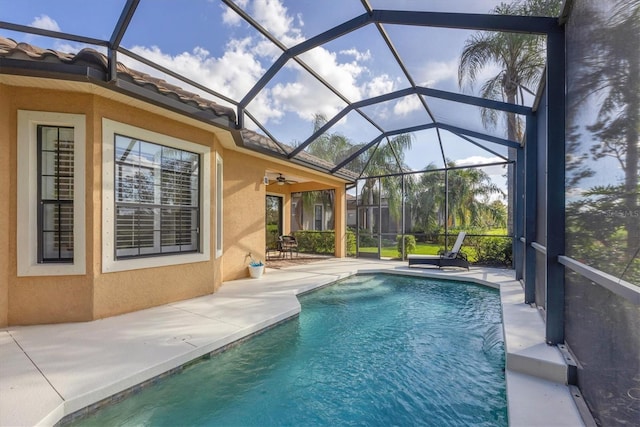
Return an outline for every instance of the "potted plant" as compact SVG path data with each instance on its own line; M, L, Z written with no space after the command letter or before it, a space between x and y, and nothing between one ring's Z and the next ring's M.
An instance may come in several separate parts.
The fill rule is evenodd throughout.
M249 254L250 261L249 266L249 273L251 278L260 278L264 272L264 267L265 267L264 263L260 260L261 261L257 261L251 256L253 255Z

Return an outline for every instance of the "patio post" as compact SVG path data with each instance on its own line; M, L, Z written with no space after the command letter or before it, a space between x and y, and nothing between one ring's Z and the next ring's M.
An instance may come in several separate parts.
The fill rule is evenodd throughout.
M335 257L342 258L346 256L346 242L347 238L346 233L346 190L345 186L339 186L334 189L335 193L334 212L334 225L335 245L335 249L334 253Z
M524 249L524 293L525 303L529 304L535 302L536 258L536 252L531 243L535 241L536 235L537 183L537 163L538 159L537 154L538 147L537 116L530 113L526 118L525 160L524 219L524 238L525 242Z
M565 46L564 27L559 27L557 32L550 32L547 36L547 118L547 145L546 214L547 235L546 248L546 342L551 345L562 344L564 340L564 317L565 293L564 268L559 261L559 256L564 255L565 245L565 89Z
M513 259L515 270L515 277L517 281L523 279L524 258L523 253L524 253L522 240L520 240L523 235L524 221L524 179L525 175L524 166L525 161L524 156L524 149L521 147L516 149L516 153L515 172L514 177L515 181L514 186L514 217L513 248Z

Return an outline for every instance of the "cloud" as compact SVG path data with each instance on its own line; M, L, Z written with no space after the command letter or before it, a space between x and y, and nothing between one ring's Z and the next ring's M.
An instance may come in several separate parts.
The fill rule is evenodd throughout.
M394 106L394 114L402 116L405 116L414 111L418 110L422 108L422 104L419 99L416 95L411 95L400 99Z
M338 62L336 53L328 50L322 47L317 47L301 55L300 58L310 67L326 80L330 84L350 100L355 101L362 99L363 92L359 86L357 80L367 69L358 63L358 61L346 62Z
M251 52L251 39L234 39L229 42L222 57L217 58L211 57L209 52L201 47L196 47L190 52L183 52L174 56L169 55L163 52L156 46L149 47L135 46L131 48L133 52L189 78L233 99L240 99L251 88L265 71L259 62ZM134 68L157 76L158 71L140 69L142 64L137 63L129 65ZM171 82L181 86L185 85L181 82Z
M282 108L276 108L273 104L270 90L262 90L249 105L251 113L260 123L264 124L268 122L279 123L285 114Z
M61 31L60 27L56 21L50 17L46 15L39 15L31 22L30 26L42 29L54 31Z
M419 76L420 85L426 87L434 87L440 83L448 81L457 84L457 59L446 62L442 61L431 61L424 65L418 74Z
M270 64L283 54L280 48L255 32L250 32L242 38L244 28L239 28L225 42L223 54L214 55L202 46L195 46L191 50L175 54L166 53L156 46L133 46L132 51L230 98L239 101L248 93L265 73ZM305 121L311 121L316 114L323 114L329 118L346 106L344 102L294 61L290 60L247 106L252 115L265 126L271 123L279 123L288 114L292 114ZM301 55L301 59L319 75L352 102L393 91L397 82L387 74L374 75L364 64L374 58L371 51L354 48L332 51L326 46L319 46ZM303 15L292 15L281 0L237 0L236 4L246 10L258 23L289 47L304 41L302 33ZM209 99L213 97L168 76L163 76L153 69L120 55L121 60L134 69L157 76ZM221 23L229 27L237 27L243 22L239 15L224 5L221 15ZM419 100L415 97L399 101L395 107L396 114L406 115L420 106Z
M491 163L504 162L504 159L497 157L472 156L471 156L469 157L457 160L455 162L457 166L481 165ZM503 166L496 166L501 168Z
M307 121L312 121L316 114L322 114L328 117L332 117L345 106L343 102L328 92L326 88L314 78L310 76L302 76L294 82L278 84L271 90L271 94L275 108L288 112L294 113L300 118Z
M288 14L288 9L284 6L280 0L254 0L250 5L250 13L263 27L286 45L292 46L305 40L301 35L301 30L293 26L294 18ZM302 26L303 22L298 16L298 24Z
M340 55L353 56L356 61L366 61L370 60L372 55L371 54L370 50L368 48L365 52L361 52L354 48L346 50L342 50L338 53L342 54Z
M365 85L366 98L370 98L394 91L395 87L395 83L386 73L381 75L375 76L368 81Z
M220 6L223 10L222 18L224 24L231 26L237 26L241 24L243 20L233 9L221 3ZM247 0L237 0L236 3L239 7L244 9L249 1Z

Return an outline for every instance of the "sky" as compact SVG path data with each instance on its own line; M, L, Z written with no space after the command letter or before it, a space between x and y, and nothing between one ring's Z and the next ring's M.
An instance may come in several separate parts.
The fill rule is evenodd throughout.
M123 47L206 86L228 98L240 101L283 52L269 41L220 0L142 0L122 41ZM409 82L391 54L375 25L368 25L305 53L299 57L312 69L352 102L409 87ZM347 105L294 61L289 61L248 105L247 110L281 142L291 145L305 141L313 132L313 117L319 113L330 119ZM465 42L474 32L462 30L384 25L386 31L417 85L459 93L476 94L478 87L459 88L457 80L458 59ZM359 0L235 0L237 4L288 49L366 11ZM0 0L0 20L25 25L108 40L126 0L89 1L85 0ZM387 131L431 121L416 96L411 96L363 108L363 112ZM499 0L369 0L372 8L445 12L489 13ZM503 137L501 130L485 130L481 124L479 108L426 98L437 121ZM441 132L446 157L461 165L482 164L499 161L498 157L446 131ZM413 148L406 153L405 162L414 170L422 169L431 162L442 167L443 160L434 129L414 133ZM356 112L351 112L330 131L345 136L355 143L368 143L381 133ZM0 29L0 35L44 47L75 53L87 45L4 30ZM120 54L118 59L131 67L178 84L188 90L198 90ZM503 187L505 170L502 166L485 170ZM489 65L478 78L480 82L496 74L499 68ZM491 149L506 157L505 147L488 144ZM258 130L254 123L247 119L246 126ZM225 101L208 95L209 99L228 105Z

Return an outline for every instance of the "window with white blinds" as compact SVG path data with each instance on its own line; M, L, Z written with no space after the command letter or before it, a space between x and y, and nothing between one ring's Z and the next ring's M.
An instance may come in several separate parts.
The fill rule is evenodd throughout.
M158 255L199 252L200 215L200 155L195 153L121 135L116 133L114 147L115 245L116 259L122 259Z
M54 262L69 263L73 262L74 252L74 128L68 127L38 125L37 130L38 176L38 214L37 218L38 230L38 263L49 263Z
M17 163L16 177L17 183L16 206L17 210L16 235L17 275L21 277L81 275L86 274L86 206L85 190L86 116L78 114L23 110L18 110L16 147Z

